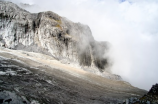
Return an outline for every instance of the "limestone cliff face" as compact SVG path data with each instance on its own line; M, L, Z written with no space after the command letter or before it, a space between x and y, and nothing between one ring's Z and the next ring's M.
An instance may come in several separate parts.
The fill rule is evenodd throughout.
M108 48L106 42L99 42L95 41L92 35L90 28L86 25L85 25L78 23L74 23L62 17L57 14L50 11L45 12L41 12L37 14L30 13L27 11L20 8L16 5L10 2L0 1L0 46L12 49L17 49L36 52L42 53L50 55L59 60L65 60L69 62L74 62L81 66L86 66L96 68L101 72L105 70L108 65L108 59L104 57L103 57L106 52Z

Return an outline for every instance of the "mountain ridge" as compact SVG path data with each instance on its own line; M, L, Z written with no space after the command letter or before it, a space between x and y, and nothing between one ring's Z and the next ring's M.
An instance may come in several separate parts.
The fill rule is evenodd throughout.
M108 42L97 42L93 37L90 28L86 25L79 23L74 23L67 19L62 17L57 14L50 11L37 13L30 13L27 11L18 7L17 5L10 2L0 1L0 69L0 103L4 103L7 102L12 104L19 102L22 104L31 104L35 103L37 104L41 103L50 104L81 104L85 103L96 104L109 104L113 103L115 104L122 103L126 99L130 97L139 97L147 93L147 91L134 87L128 83L122 80L120 76L112 74L107 71L111 64L107 55L108 51L110 47ZM7 98L4 96L8 96Z
M2 40L0 45L7 48L14 49L19 49L28 51L32 51L41 53L48 54L59 60L64 59L68 60L66 61L74 62L79 65L83 67L86 66L87 69L87 67L91 67L96 70L90 70L93 72L104 72L108 66L110 66L109 60L108 57L104 57L106 53L107 51L108 53L108 42L99 42L95 41L93 37L90 29L87 25L83 25L79 23L74 23L69 20L65 18L63 18L57 14L50 11L37 13L37 14L33 13L29 13L29 12L25 10L20 8L16 5L10 2L1 2L1 10L0 14L1 22L0 31L1 29L0 36L1 40Z

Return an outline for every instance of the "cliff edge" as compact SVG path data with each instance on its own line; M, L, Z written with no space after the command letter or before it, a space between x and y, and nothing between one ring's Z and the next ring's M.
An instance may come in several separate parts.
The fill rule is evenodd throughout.
M109 60L106 54L108 51L109 46L108 42L99 42L95 41L92 35L90 28L86 25L84 25L80 23L74 23L67 19L58 15L58 14L54 13L50 11L37 13L38 14L32 13L18 7L17 5L10 2L2 1L0 1L0 46L3 47L11 49L19 50L23 50L31 52L36 52L45 54L53 56L53 57L62 62L67 64L72 63L78 66L87 71L94 73L99 74L106 77L108 76L109 78L109 75L103 73L110 65ZM116 79L120 80L121 78L120 76L116 75L112 75L111 79Z

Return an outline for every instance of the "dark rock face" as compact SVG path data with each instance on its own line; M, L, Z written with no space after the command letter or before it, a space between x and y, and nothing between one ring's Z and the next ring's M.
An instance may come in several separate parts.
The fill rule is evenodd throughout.
M158 97L158 84L154 84L156 85L153 85L151 89L149 90L148 94L150 94L157 95Z
M143 102L147 104L158 104L158 84L153 85L152 87L147 94L146 94L141 98L139 100L140 103L144 103Z
M124 103L129 104L158 104L158 84L153 85L152 87L147 94L146 94L142 97L140 98L132 97L129 99L125 99L127 100L123 103L126 104Z
M50 11L38 13L39 14L32 14L20 8L16 5L10 2L0 1L0 46L12 49L17 49L36 52L47 54L52 56L59 60L64 59L65 59L70 62L75 62L75 63L80 65L81 66L85 66L98 68L102 73L108 65L108 59L104 57L105 52L108 50L108 43L104 42L99 42L95 41L93 37L90 29L88 26L80 24L81 23L74 23Z

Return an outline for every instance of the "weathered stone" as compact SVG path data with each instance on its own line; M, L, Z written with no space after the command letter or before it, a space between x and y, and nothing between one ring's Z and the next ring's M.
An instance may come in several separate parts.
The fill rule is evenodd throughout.
M107 58L104 58L104 55L107 50L107 43L99 42L95 41L93 37L90 29L87 25L83 25L79 23L74 23L65 18L62 17L57 14L50 11L45 12L41 12L37 14L32 14L27 11L20 8L16 5L10 2L0 1L0 46L13 49L17 49L36 52L52 55L54 57L59 60L64 59L65 59L70 62L74 62L79 65L83 67L86 66L90 67L94 67L98 69L98 71L102 72L105 70L109 63Z

